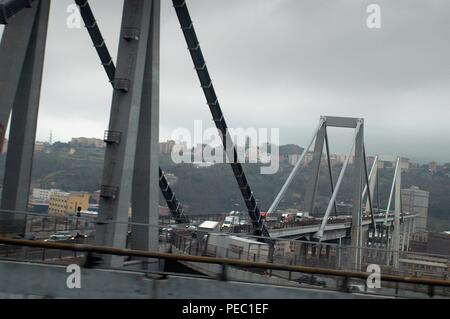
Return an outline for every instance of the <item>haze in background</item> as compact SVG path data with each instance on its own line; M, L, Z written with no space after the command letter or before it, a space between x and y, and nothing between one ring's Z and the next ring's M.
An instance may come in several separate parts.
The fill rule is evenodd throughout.
M188 5L229 127L280 127L281 144L293 143L305 146L318 123L320 115L364 117L366 121L366 144L368 154L396 154L420 161L436 160L450 162L450 107L450 43L449 0L330 1L324 0L227 0L189 0ZM53 130L54 140L66 141L75 136L101 137L108 124L112 91L86 30L66 28L67 8L71 0L52 1L50 27L39 118L38 140L48 140L49 131ZM161 140L168 138L172 130L179 127L193 128L193 120L204 120L204 125L212 125L211 116L205 101L171 2L162 0L161 64ZM90 0L91 5L112 54L116 58L123 0ZM368 29L366 7L373 2L381 6L382 29ZM336 136L340 131L334 131L331 140L333 153L348 152L351 132Z

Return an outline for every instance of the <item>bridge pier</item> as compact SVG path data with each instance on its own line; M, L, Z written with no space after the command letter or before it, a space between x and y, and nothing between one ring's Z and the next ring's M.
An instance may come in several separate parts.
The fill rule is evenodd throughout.
M330 252L331 248L328 244L326 247L326 258L329 259L330 257Z
M352 215L351 238L351 246L355 248L361 245L360 234L362 230L361 224L362 222L362 200L361 196L363 188L364 152L364 123L362 119L357 121L360 125L356 135L355 144L353 182L353 210ZM360 270L361 262L361 251L358 249L354 249L354 253L352 253L352 265L356 271Z
M406 246L406 251L409 251L410 238L413 231L414 219L410 219L408 225L407 241Z
M392 241L392 231L390 226L389 225L386 229L386 248L385 246L386 252L386 265L390 266L392 262L392 246L393 248Z
M378 234L377 232L376 245L377 251L383 248L384 234L384 229L380 224L377 229Z
M401 223L400 231L400 235L401 245L400 250L403 251L405 250L406 240L406 233L405 235L406 229L406 223L408 222L405 222Z
M313 244L309 245L311 246L311 254L314 258L316 256L317 246Z

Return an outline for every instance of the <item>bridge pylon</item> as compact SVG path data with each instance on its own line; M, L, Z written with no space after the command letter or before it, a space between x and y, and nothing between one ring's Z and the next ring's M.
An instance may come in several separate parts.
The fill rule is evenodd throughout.
M3 1L0 8L0 23L6 24L0 44L0 136L2 148L8 122L10 118L10 129L6 159L1 205L1 209L15 211L26 211L28 207L29 188L31 179L32 165L39 106L40 90L42 81L43 67L49 16L50 0L38 0L34 1ZM17 232L25 232L26 222L24 215L7 214L1 217L1 225L11 227L8 231ZM22 10L25 6L32 4L29 8Z
M75 0L113 89L109 126L104 135L106 146L96 237L97 244L120 248L126 248L129 231L129 209L131 204L131 247L140 250L158 250L159 185L174 218L178 222L188 221L181 204L176 198L159 166L159 87L160 47L160 0L124 0L117 62L115 66L87 0ZM12 110L10 137L2 202L2 207L14 211L27 211L32 160L35 138L37 115L44 57L50 0L0 0L0 24L6 24L0 48L0 141L4 136L8 120ZM231 163L232 171L251 219L255 235L269 237L256 200L238 157L237 149L231 137L215 90L185 1L172 0L191 57L209 108ZM110 266L120 266L123 262L123 257L107 257L104 262Z
M320 120L318 128L315 132L309 144L303 153L268 211L269 214L275 211L286 191L301 168L304 158L314 143L312 159L310 166L310 175L307 185L305 200L305 209L312 215L314 211L319 179L319 174L325 146L332 195L323 218L319 230L312 238L320 242L323 237L330 215L333 210L337 214L336 198L351 159L353 159L353 196L352 223L350 235L351 241L351 247L355 247L352 253L352 264L358 265L361 258L361 250L355 248L361 246L362 242L362 214L363 190L365 186L371 208L372 207L371 192L367 170L367 166L365 157L364 136L364 120L360 118L339 117L329 116L322 116ZM329 127L354 129L354 135L351 148L345 160L337 181L334 183L331 166L328 132ZM372 228L376 228L372 208L371 212L372 220Z

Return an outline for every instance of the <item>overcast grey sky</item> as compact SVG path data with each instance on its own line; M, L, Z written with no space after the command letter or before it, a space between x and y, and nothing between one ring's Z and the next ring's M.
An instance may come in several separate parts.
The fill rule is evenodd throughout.
M366 121L366 146L368 154L396 154L422 160L450 161L450 18L450 0L257 0L187 0L191 14L228 124L232 127L280 127L281 143L294 143L304 146L318 123L320 115L363 117ZM75 136L102 137L108 123L112 91L85 29L68 29L66 25L68 0L57 0L52 3L50 25L38 127L38 139L47 140L51 129L55 139L65 141ZM162 0L161 57L161 140L169 137L172 130L179 127L193 128L193 120L204 120L205 125L213 125L189 55L171 1ZM112 54L116 57L123 0L90 0L91 5ZM381 5L381 29L368 29L366 7L372 3ZM331 140L332 152L346 152L351 134L333 130Z

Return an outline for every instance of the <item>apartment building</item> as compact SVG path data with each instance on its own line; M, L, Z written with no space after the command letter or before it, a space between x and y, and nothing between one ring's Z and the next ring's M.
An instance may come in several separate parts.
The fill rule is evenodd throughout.
M62 214L60 215L68 214L73 214L77 213L79 206L84 211L88 210L89 206L89 199L90 195L88 193L74 192L71 193L67 192L57 192L50 195L49 200L49 214Z

